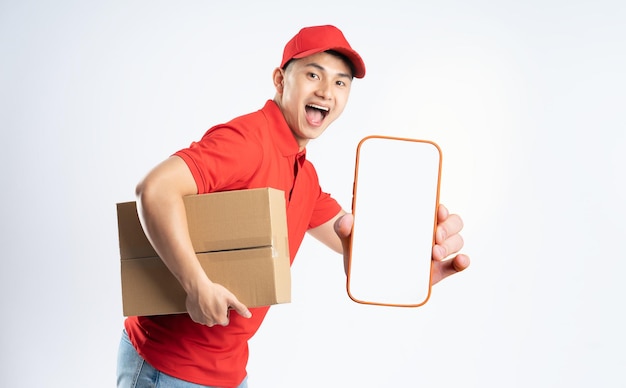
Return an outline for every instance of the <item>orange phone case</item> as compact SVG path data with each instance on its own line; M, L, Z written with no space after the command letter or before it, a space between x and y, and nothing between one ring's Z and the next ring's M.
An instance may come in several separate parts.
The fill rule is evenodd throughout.
M426 140L420 140L400 137L396 137L372 135L364 138L360 141L357 148L352 203L352 212L354 216L354 223L351 237L350 252L347 273L347 284L346 286L349 297L354 301L358 303L373 305L404 307L417 307L426 303L430 297L431 291L431 275L432 265L431 261L432 249L435 240L436 218L440 190L442 159L442 155L440 147L434 142ZM426 150L425 154L431 154L435 156L424 157L430 169L436 169L436 171L431 171L425 172L430 180L436 179L436 188L428 187L427 200L428 204L424 207L428 213L428 207L432 205L432 220L428 220L429 214L419 218L424 220L421 225L428 225L428 229L432 229L429 236L425 236L421 247L422 257L419 258L424 263L418 264L411 263L408 265L413 267L417 265L421 266L419 270L421 272L428 270L428 274L422 274L421 281L427 281L428 285L424 285L417 300L404 300L400 301L392 300L367 300L377 298L364 298L352 289L352 285L357 282L355 276L352 271L353 267L357 268L357 260L365 260L361 258L367 256L376 255L375 251L367 252L367 255L360 253L360 257L354 258L354 247L355 237L360 238L359 233L361 233L359 222L366 222L360 220L359 204L360 195L364 197L371 194L361 190L373 191L371 182L367 182L367 187L359 187L360 182L359 179L361 176L365 180L366 175L371 173L371 169L377 167L390 172L375 172L376 176L383 184L390 182L389 186L393 186L397 182L402 180L397 177L406 177L407 181L411 179L411 170L413 171L422 166L402 166L392 165L400 161L406 161L409 157L406 153L415 146L417 149L418 143L428 147L420 147ZM376 162L374 163L368 159L363 159L363 154L364 146L375 143L372 142L399 142L393 145L405 151L390 155L376 155ZM382 207L391 207L390 212L394 212L394 208L403 208L401 204L393 203L397 196L393 192L395 187L388 188L392 194L387 197L386 193L377 208L381 207L381 210L376 210L377 213L385 213L384 217L386 217L385 211ZM404 274L394 273L393 268L389 268L394 263L381 260L380 272L383 277L385 273L389 273L388 288L396 287L394 280L396 277L401 278ZM425 260L424 256L428 237L429 241L428 264L425 264ZM384 222L389 222L393 224L395 214L389 214L389 219L384 218ZM380 241L378 247L382 249L383 244L393 244L393 242L387 241ZM411 182L411 186L417 187L420 182ZM414 155L416 162L420 160L421 155ZM359 171L361 168L368 169L368 173ZM374 281L371 287L375 287L380 285ZM366 158L372 158L371 154ZM411 162L414 156L410 156ZM436 157L436 161L430 160ZM405 253L410 256L411 252ZM402 169L406 167L407 172ZM373 183L377 185L378 181ZM365 214L364 210L361 211ZM391 166L385 164L391 164Z

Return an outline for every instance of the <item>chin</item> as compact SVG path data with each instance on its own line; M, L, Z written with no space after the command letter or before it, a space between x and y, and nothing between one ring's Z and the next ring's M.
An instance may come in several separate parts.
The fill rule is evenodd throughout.
M326 128L327 127L321 127L323 128L318 128L314 130L307 131L306 136L305 136L307 139L312 140L319 138L324 132Z

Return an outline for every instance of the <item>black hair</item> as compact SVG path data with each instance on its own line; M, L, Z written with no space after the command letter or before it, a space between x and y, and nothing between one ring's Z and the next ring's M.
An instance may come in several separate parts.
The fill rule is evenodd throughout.
M353 64L351 60L345 55L337 51L333 50L326 50L324 52L334 56L340 59L349 66L353 77L355 73L355 69ZM293 58L288 61L285 64L282 68L284 70L297 58Z
M354 66L351 60L345 55L337 51L333 50L329 50L325 51L325 52L336 57L337 57L345 62L350 68L352 75L354 78L355 70Z

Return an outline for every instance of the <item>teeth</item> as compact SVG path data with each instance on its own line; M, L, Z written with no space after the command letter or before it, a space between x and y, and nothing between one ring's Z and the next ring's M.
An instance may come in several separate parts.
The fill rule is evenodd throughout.
M308 104L308 106L313 108L327 112L329 111L329 108L313 104Z

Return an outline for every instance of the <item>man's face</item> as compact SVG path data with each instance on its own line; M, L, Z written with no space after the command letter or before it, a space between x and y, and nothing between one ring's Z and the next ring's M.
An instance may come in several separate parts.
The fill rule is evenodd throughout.
M347 102L352 82L352 73L349 65L337 56L323 52L292 61L285 70L276 69L274 73L274 81L277 92L275 99L281 110L301 149L305 147L309 140L314 139L321 135L332 122L340 116Z

